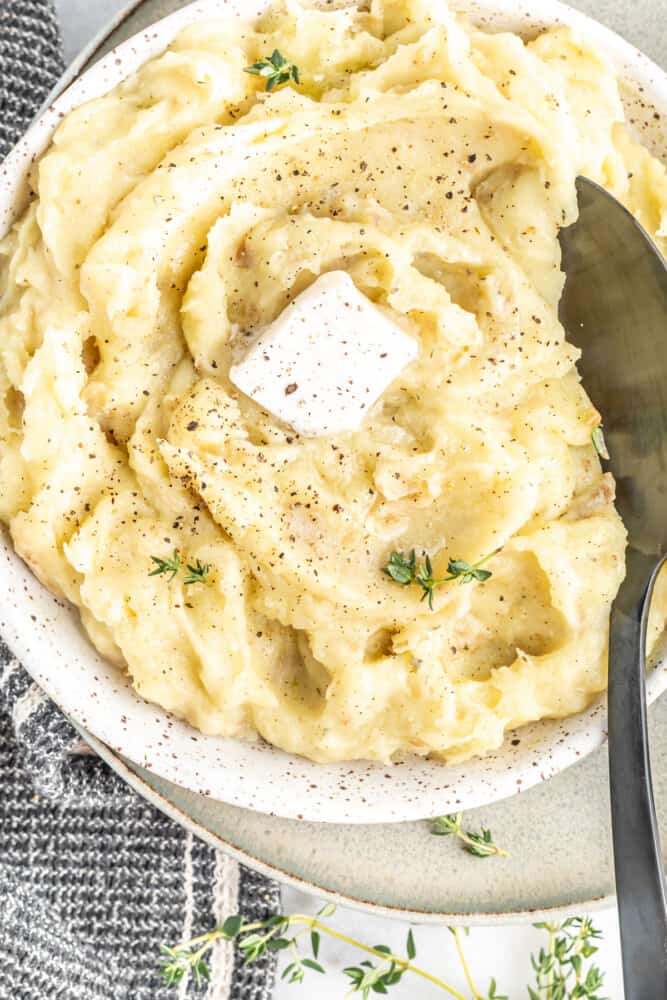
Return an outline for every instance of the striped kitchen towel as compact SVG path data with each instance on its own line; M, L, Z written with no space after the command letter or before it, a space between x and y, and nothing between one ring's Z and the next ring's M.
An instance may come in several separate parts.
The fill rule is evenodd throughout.
M75 732L0 641L0 1000L164 1000L195 995L213 1000L269 1000L272 990L276 960L268 953L247 968L232 942L217 943L211 955L211 982L199 990L189 980L170 990L161 983L157 965L160 942L175 943L213 928L225 916L241 911L250 919L261 919L279 911L278 886L203 843L140 798L82 743ZM0 160L9 150L57 80L62 64L56 17L49 0L0 0Z

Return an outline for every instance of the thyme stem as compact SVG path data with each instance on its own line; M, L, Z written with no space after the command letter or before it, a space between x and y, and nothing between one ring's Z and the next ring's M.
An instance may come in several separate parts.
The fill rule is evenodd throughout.
M435 985L459 1000L467 1000L463 994L442 980L412 964L407 960L391 954L386 954L366 945L347 935L319 922L317 918L302 914L296 914L289 917L289 924L305 924L356 948L383 960L392 962L399 967L421 977Z
M462 944L460 931L458 927L453 927L451 930L453 934L458 955L468 986L472 994L473 1000L484 1000L475 985L470 971Z

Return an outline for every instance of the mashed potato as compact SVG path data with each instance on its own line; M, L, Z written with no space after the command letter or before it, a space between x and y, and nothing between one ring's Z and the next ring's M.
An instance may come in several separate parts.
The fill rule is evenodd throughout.
M625 530L613 506L613 480L602 472L590 435L601 420L578 380L575 351L556 318L560 290L558 228L576 219L575 176L585 173L621 197L653 235L666 232L666 171L626 133L617 82L600 54L566 29L549 30L528 43L511 34L485 34L458 20L441 1L373 0L370 11L317 9L288 0L253 27L228 20L195 24L121 87L69 114L33 173L34 200L3 244L0 310L0 510L17 550L50 589L77 605L93 643L130 675L139 693L209 733L265 740L318 761L389 757L402 750L460 760L501 745L506 728L581 711L605 686L609 611L624 572ZM324 438L301 438L237 390L227 377L248 336L269 323L319 274L347 270L362 293L389 310L419 344L419 355L387 389L359 430ZM436 587L431 610L418 584L402 586L383 572L392 554L414 550L442 578L451 559L485 562L490 578ZM263 80L243 70L276 48L300 68L300 82L265 94Z

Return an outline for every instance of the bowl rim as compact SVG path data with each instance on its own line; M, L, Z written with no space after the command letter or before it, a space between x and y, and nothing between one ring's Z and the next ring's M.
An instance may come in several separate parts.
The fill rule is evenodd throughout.
M387 765L362 761L322 766L271 747L214 737L204 737L157 706L143 702L96 652L80 630L69 607L49 594L16 556L4 529L0 546L0 581L11 599L0 610L0 631L10 648L44 690L69 716L117 753L186 788L236 805L294 819L359 823L413 820L438 812L457 811L497 801L548 778L598 747L606 737L604 694L584 712L564 720L543 720L520 730L521 749L511 747L508 733L502 748L487 757L456 766L418 759ZM26 202L28 169L48 146L59 121L73 108L112 89L146 61L164 50L179 29L192 22L231 15L250 22L268 6L268 0L197 0L140 31L92 65L44 110L0 167L0 233L5 233ZM621 73L630 77L637 89L644 88L644 98L667 116L667 74L627 41L589 17L555 0L539 0L530 13L517 11L513 0L463 0L450 6L484 25L524 24L532 30L563 23L596 40ZM647 693L650 702L667 688L667 672L661 662L648 676ZM80 690L66 672L72 660L86 664L92 683ZM137 714L131 727L120 726L120 705L132 703ZM239 757L255 754L250 767L238 771ZM99 49L99 40L88 51L88 58ZM112 711L105 695L114 696Z

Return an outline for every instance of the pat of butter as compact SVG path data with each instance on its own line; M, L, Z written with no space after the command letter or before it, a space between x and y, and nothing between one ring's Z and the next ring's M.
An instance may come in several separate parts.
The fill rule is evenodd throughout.
M237 387L280 420L288 424L301 435L317 437L358 429L368 411L396 377L418 355L418 344L357 289L349 275L341 270L321 275L311 286L292 301L275 321L260 334L241 363L232 367L229 378Z

